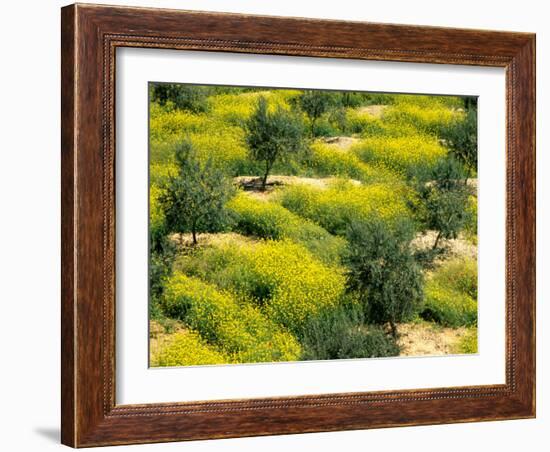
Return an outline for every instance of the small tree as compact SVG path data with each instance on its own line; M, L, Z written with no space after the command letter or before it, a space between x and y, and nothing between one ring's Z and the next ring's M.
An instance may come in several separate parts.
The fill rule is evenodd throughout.
M418 215L425 228L437 231L437 235L432 249L435 250L438 246L441 239L457 238L459 232L463 229L470 219L471 211L468 207L469 190L461 181L464 176L464 171L461 165L454 158L450 157L440 161L431 172L431 180L427 183L421 183L418 190L419 196Z
M268 109L267 102L264 97L260 97L258 103L254 112L246 124L247 134L246 140L251 152L253 158L263 164L264 168L262 179L262 190L265 190L267 178L275 162L279 159L285 158L290 153L298 151L303 146L303 136L301 123L293 114L279 107L271 113Z
M467 109L465 116L452 122L449 126L443 128L439 136L445 140L447 146L455 158L463 164L466 170L464 181L465 185L468 179L477 169L477 109L474 107Z
M307 90L299 97L299 103L301 108L307 115L311 122L311 135L314 136L314 130L316 121L330 108L332 99L330 93L316 90Z
M349 230L348 237L350 245L349 252L345 259L348 268L347 277L347 285L348 291L357 293L362 303L367 320L379 324L389 324L393 338L397 337L397 328L396 324L409 318L417 311L423 299L423 275L420 267L415 261L410 244L410 239L412 235L411 226L404 223L392 228L380 221L375 220L370 222L352 224Z
M165 105L167 102L171 102L175 109L186 110L196 113L200 113L207 110L207 98L211 90L209 86L201 86L167 83L155 83L151 85L150 92L151 100L157 102L161 105Z
M167 229L172 232L182 233L192 232L193 244L197 243L197 232L202 232L219 230L229 220L225 204L234 194L234 188L229 180L214 164L211 158L202 161L198 157L196 151L190 142L186 140L179 144L176 149L176 158L178 165L178 174L170 177L164 188L164 192L159 199L164 210Z

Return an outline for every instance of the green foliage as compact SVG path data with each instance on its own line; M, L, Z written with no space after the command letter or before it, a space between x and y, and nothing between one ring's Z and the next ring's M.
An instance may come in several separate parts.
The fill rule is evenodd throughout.
M247 132L246 140L251 152L251 156L257 161L262 163L264 167L262 182L263 190L265 187L268 175L276 160L283 159L290 153L296 152L302 148L302 129L301 124L298 118L282 108L278 107L273 113L268 110L267 102L264 97L260 97L254 112L246 124Z
M324 311L309 320L306 327L301 342L303 347L302 360L318 360L364 358L395 356L399 354L399 348L393 338L385 333L378 325L365 325L363 313L352 305Z
M214 344L230 356L233 362L264 362L296 360L301 351L298 343L294 337L279 327L260 312L258 308L246 303L240 303L229 293L217 290L215 287L197 279L188 277L180 273L176 273L166 284L163 309L168 316L182 320L191 328L199 332L209 343Z
M156 185L151 185L149 189L149 225L150 245L152 250L160 251L162 244L162 242L167 233L164 211L161 206L159 200L162 194L162 190Z
M199 334L193 331L184 331L173 334L167 343L162 345L158 350L151 354L151 367L177 366L198 365L228 364L231 358L223 354L207 343L201 338Z
M394 337L396 333L396 323L411 319L414 314L418 312L423 298L423 276L421 269L415 261L410 245L411 232L408 224L400 224L392 231L388 229L384 223L375 220L367 222L352 224L349 233L350 251L346 261L348 267L347 278L347 286L349 291L358 293L368 320L378 324L390 324Z
M406 202L407 197L410 196L409 190L404 185L394 184L374 184L365 186L348 183L341 181L326 189L321 189L300 185L291 186L282 191L280 198L281 204L291 211L303 217L314 221L332 234L346 236L349 225L353 222L367 221L374 216L385 222L389 226L401 220L411 218Z
M345 91L340 93L341 99L341 105L345 107L354 107L374 105L389 105L393 104L398 96L390 94L379 93L357 92Z
M302 94L299 99L300 108L304 111L310 120L312 136L316 136L316 122L323 114L327 112L333 103L333 96L329 92L317 90L305 90Z
M339 237L335 237L319 226L312 222L302 218L276 203L254 199L244 193L240 193L228 203L228 208L234 213L235 221L234 229L240 233L266 239L289 239L302 245L325 263L338 263L341 253L345 246L345 241Z
M149 209L149 251L150 255L149 268L149 315L151 319L159 319L162 315L159 305L163 294L165 280L172 274L172 266L175 255L175 247L171 241L167 238L168 231L166 224L164 213L159 203L159 198L163 192L157 186L151 185L149 195L150 200Z
M176 150L176 156L179 167L178 175L170 179L159 198L165 213L166 226L169 231L178 233L191 232L193 237L193 243L197 244L196 232L217 230L227 222L225 203L232 197L234 190L230 182L219 169L215 167L211 158L202 163L197 157L195 149L190 142L184 140Z
M345 91L340 93L340 102L339 102L342 107L349 107L356 108L369 102L367 99L368 94L364 93L348 91Z
M169 103L176 109L185 110L192 112L198 113L206 111L207 105L206 99L210 92L210 87L179 84L165 83L154 83L151 88L151 101L157 102L161 105L165 105Z
M172 242L168 238L164 237L155 243L156 247L150 246L149 276L149 315L151 319L157 319L163 316L160 306L164 292L164 288L166 281L172 274L172 267L175 256L175 248Z
M335 136L339 135L340 131L330 119L333 118L325 118L323 117L311 124L311 133L313 137L328 137Z
M475 260L457 259L445 263L431 275L427 282L425 290L425 305L421 314L424 319L434 321L444 326L452 327L477 325L477 264Z
M451 151L455 158L463 164L467 171L466 178L477 173L477 109L469 109L464 117L456 117L448 124L440 130L440 138L443 139L446 145Z
M462 182L463 170L459 163L454 158L447 158L440 161L430 173L430 182L418 185L418 199L415 205L417 217L426 229L434 230L438 233L433 248L437 247L441 238L445 239L456 238L459 232L471 222L472 210L468 208L469 202L469 191L467 186Z

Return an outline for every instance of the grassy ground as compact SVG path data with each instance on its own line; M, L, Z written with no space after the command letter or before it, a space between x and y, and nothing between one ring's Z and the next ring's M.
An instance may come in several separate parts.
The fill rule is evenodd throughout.
M198 245L193 247L191 234L168 233L175 254L161 281L162 291L151 310L150 337L151 364L156 366L297 360L307 356L304 339L309 318L317 316L325 309L336 309L349 303L345 288L345 268L340 259L346 248L345 230L350 221L362 221L371 217L382 218L389 226L403 218L414 218L410 207L414 194L410 179L422 171L427 171L449 152L438 136L440 128L461 116L461 99L423 96L386 96L363 100L332 115L326 114L316 122L315 136L310 139L306 150L275 164L264 192L258 184L262 166L251 159L245 140L245 125L260 94L273 104L289 110L301 92L293 90L266 90L262 92L229 90L207 96L205 111L187 111L154 102L151 106L150 226L152 231L161 230L165 215L159 203L166 180L177 170L174 153L176 144L185 138L192 142L205 158L211 158L223 168L238 188L236 196L227 204L234 220L222 233L198 233ZM476 352L477 292L477 251L475 231L465 229L459 238L445 242L446 250L426 273L426 309L418 313L419 320L398 325L398 354L406 356L470 353ZM412 245L418 249L428 249L435 241L435 231L419 231ZM350 325L350 343L356 340L358 349L379 340L377 329L367 338L358 339ZM471 182L472 198L475 203L475 182Z

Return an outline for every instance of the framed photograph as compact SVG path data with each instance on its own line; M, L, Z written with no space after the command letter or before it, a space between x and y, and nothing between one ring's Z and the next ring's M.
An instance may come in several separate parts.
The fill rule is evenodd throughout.
M62 443L78 447L524 418L535 417L535 38L534 34L75 4L62 8Z

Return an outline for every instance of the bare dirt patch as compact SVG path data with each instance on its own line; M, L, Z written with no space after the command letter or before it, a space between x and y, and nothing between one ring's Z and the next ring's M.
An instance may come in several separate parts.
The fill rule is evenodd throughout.
M345 136L338 136L334 137L329 137L322 139L325 143L333 146L339 150L346 151L353 145L360 141L360 139L355 137Z
M465 257L474 259L477 259L477 246L466 240L462 234L456 239L441 240L440 244L447 247L447 251L444 256L445 260L455 257ZM418 235L412 242L412 246L420 250L425 250L431 248L436 240L437 232L435 231L428 231L424 234Z
M265 190L261 190L261 178L253 176L242 176L234 178L236 184L243 188L248 195L260 200L267 201L276 193L279 188L290 185L305 185L316 188L323 189L327 188L339 179L333 177L323 178L313 178L294 176L273 175L268 177ZM360 181L352 179L346 179L347 182L357 186L362 184Z
M460 341L467 333L467 329L463 327L457 328L446 328L426 323L405 323L398 326L400 336L398 342L401 349L400 356L427 356L451 354L458 353L458 345Z
M478 190L478 179L476 178L469 178L467 182L467 186L468 186L470 190L473 195L477 196Z
M361 113L366 113L371 115L375 117L381 117L384 111L388 106L386 105L369 105L371 106L367 106L359 108L358 111Z
M229 243L246 244L250 244L258 241L254 238L231 232L225 233L197 233L197 246L212 246L221 245ZM193 247L192 233L187 233L183 234L175 233L168 237L176 244L184 248Z

